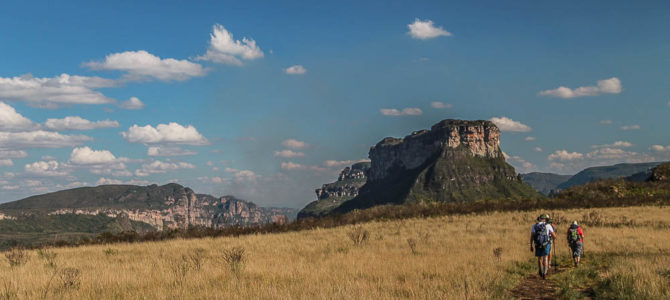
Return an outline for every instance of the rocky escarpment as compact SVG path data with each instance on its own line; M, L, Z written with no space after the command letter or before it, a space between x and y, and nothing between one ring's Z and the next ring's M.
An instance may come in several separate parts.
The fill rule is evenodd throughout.
M358 191L367 182L367 176L366 174L370 167L370 162L359 162L343 169L340 173L336 182L322 185L324 186L315 190L317 196L317 200L310 203L298 213L298 218L313 217L323 216L346 201L352 199L358 195Z
M530 186L524 184L511 165L507 164L500 146L500 131L496 125L489 121L466 121L449 119L437 123L428 130L416 131L402 139L396 138L385 138L370 149L371 166L367 173L367 182L361 187L357 196L333 209L333 213L342 213L359 208L366 208L381 204L398 204L428 201L453 202L473 201L485 199L540 197Z
M228 196L218 198L209 195L197 194L189 188L176 184L169 184L161 186L154 185L146 186L118 185L109 185L81 188L40 195L0 205L0 211L7 215L23 215L36 212L51 215L96 215L100 214L115 218L119 216L126 217L130 220L146 223L159 230L182 228L187 228L191 226L202 226L218 228L231 225L239 225L258 224L272 222L286 222L295 211L291 209L269 208L257 207L255 204Z

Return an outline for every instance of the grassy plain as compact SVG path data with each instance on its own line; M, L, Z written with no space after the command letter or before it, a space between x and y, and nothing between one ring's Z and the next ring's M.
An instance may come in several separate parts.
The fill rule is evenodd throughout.
M535 270L528 242L530 227L540 211L488 213L366 223L361 225L275 234L89 246L23 251L24 258L12 267L3 254L0 264L0 298L129 299L161 298L204 299L392 299L396 298L457 299L510 298L508 290ZM559 237L558 254L565 258L569 250L562 238L570 220L581 220L586 235L583 268L560 274L561 290L556 294L566 298L584 297L584 290L603 298L632 298L661 299L670 296L670 207L647 206L639 207L548 211L558 222ZM359 228L368 233L367 238L357 246L350 236ZM239 250L243 248L242 261L235 260Z

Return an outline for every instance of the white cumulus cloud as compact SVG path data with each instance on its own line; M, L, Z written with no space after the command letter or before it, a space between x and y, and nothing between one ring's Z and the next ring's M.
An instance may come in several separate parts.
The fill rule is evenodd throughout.
M552 90L545 90L538 93L539 96L547 96L563 98L571 98L587 96L596 96L602 94L617 94L621 93L622 89L621 81L618 78L614 77L607 79L599 80L596 86L587 86L579 87L575 89L571 89L563 86Z
M212 33L210 35L210 39L209 46L205 54L196 58L198 60L205 60L217 63L230 64L239 66L243 64L241 60L251 60L264 57L264 54L260 48L256 45L256 41L245 37L241 40L234 40L233 35L220 24L214 24Z
M95 70L112 70L126 72L128 73L123 77L128 80L142 80L148 78L153 78L164 81L183 81L193 77L205 75L206 71L200 64L194 63L187 60L179 60L171 58L162 59L144 50L138 51L129 51L107 55L104 62L90 62L83 64Z
M116 162L117 158L110 151L106 150L94 150L88 147L80 147L72 149L74 150L71 152L70 161L71 163L80 165L87 164L106 164Z
M552 161L556 160L561 161L569 161L581 159L584 157L584 154L576 152L569 152L566 150L558 150L548 156L548 160Z
M121 135L128 141L132 143L155 144L175 144L198 145L208 145L208 140L198 132L196 128L191 125L185 127L175 122L171 122L168 124L160 124L155 127L150 125L142 126L134 125L126 132L122 132Z
M656 152L670 152L670 145L665 146L661 145L653 145L649 148L652 150Z
M0 102L0 131L27 131L37 129L39 126L27 118L23 116L19 113L11 106L1 101Z
M288 150L276 151L275 150L274 156L277 157L290 158L299 157L303 157L305 154L301 152L298 152L290 150L286 149Z
M103 128L114 128L120 126L118 121L107 120L99 121L90 121L77 116L69 116L62 119L47 119L44 125L48 129L58 131L85 130L89 130Z
M308 71L301 65L294 65L290 67L289 67L284 70L286 74L295 75L301 75L306 73Z
M12 160L10 159L0 159L0 167L11 166L15 165L14 164Z
M407 25L409 29L408 33L412 38L419 39L423 40L430 39L442 36L451 36L452 34L441 27L435 26L432 20L421 20L417 17L414 22Z
M145 105L139 98L135 97L131 97L129 100L121 102L119 105L122 109L133 110L137 110L142 109Z
M24 168L27 173L38 176L65 176L69 174L69 170L67 165L63 165L57 161L38 161L31 164L25 164Z
M383 108L385 109L380 109L381 114L387 116L415 116L422 115L423 111L419 108L404 108L400 110L393 108L389 109L387 108Z
M532 128L522 123L503 116L504 117L494 117L489 120L494 123L501 131L518 132L528 132L532 130Z
M60 104L103 104L116 102L115 100L105 96L101 93L94 90L95 88L111 87L116 85L115 81L98 77L92 77L78 76L63 74L59 76L48 78L41 78L35 77L30 74L26 74L18 77L0 77L0 99L23 101L27 102L34 106L43 107L56 107Z
M92 138L84 135L65 135L55 132L39 130L38 131L22 132L0 132L0 148L9 149L42 148L62 148L78 146L85 142L93 140Z

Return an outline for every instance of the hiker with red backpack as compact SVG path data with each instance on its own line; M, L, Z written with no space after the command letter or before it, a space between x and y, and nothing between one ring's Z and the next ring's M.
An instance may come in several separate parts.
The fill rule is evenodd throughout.
M583 240L584 234L581 227L578 225L577 221L573 221L573 222L569 228L567 234L567 238L568 244L572 252L575 267L579 267L580 259L583 249Z
M530 241L530 251L533 252L533 246L535 246L535 255L538 259L538 271L540 276L545 280L548 270L548 256L551 250L550 237L556 240L556 235L553 229L553 227L546 222L549 218L546 214L542 214L537 219L538 223L534 224L531 230Z

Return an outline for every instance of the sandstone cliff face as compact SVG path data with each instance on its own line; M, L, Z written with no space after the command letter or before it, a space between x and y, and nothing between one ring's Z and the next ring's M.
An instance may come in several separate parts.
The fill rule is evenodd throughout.
M367 173L367 182L360 188L357 196L332 209L332 213L344 213L354 209L371 207L382 204L397 204L432 201L447 202L474 201L488 199L533 197L539 196L531 187L523 183L512 166L506 163L500 146L500 130L491 121L466 121L449 119L437 123L428 130L416 131L402 139L396 138L385 138L370 149L371 166Z
M102 214L111 217L125 219L147 223L158 230L185 228L192 226L201 226L217 228L234 225L247 225L274 222L280 223L287 222L294 213L292 209L258 207L253 203L241 200L231 196L217 198L209 195L197 194L189 188L174 183L162 186L151 185L146 187L132 186L104 186L71 190L33 197L4 205L0 209L10 209L15 212L36 211L41 211L51 215L75 214L94 215ZM58 203L61 207L54 207L54 203ZM65 201L61 199L76 199L69 201Z
M414 169L421 166L434 157L439 151L462 147L476 157L490 158L497 159L504 157L499 147L500 141L500 131L492 122L486 121L444 120L432 126L431 130L416 131L403 139L395 138L386 138L370 149L369 156L371 160L371 166L368 178L373 182L389 176L391 168Z
M299 218L312 217L317 217L326 214L331 210L344 202L357 196L360 188L367 182L367 173L370 167L370 162L360 162L342 170L339 175L337 181L333 183L325 184L320 188L315 190L317 196L317 200L309 204L297 214Z
M367 180L366 173L371 165L367 162L355 163L352 167L347 167L340 172L338 179L335 183L325 184L320 188L315 190L318 199L337 198L345 198L347 197L352 198L358 195L358 190Z

